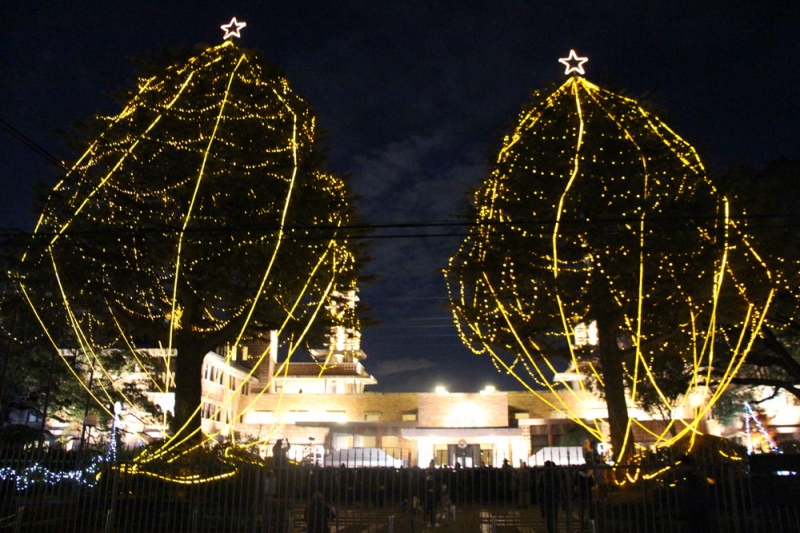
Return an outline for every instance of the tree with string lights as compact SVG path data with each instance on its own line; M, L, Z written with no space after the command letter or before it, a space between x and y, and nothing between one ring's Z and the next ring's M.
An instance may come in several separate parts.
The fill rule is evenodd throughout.
M123 109L116 116L98 117L89 128L91 141L85 152L45 198L34 237L18 269L18 287L55 347L70 343L98 360L111 349L134 355L143 347L161 347L166 357L162 374L169 376L172 354L176 354L173 377L166 377L159 390L175 392L174 430L197 435L200 428L201 368L207 351L267 337L274 330L295 347L327 331L331 294L355 287L355 248L342 235L342 228L355 217L347 182L323 169L325 155L316 142L315 119L306 102L291 91L285 77L256 52L239 47L231 40L245 24L234 20L224 28L226 40L221 45L176 52L150 59Z
M727 200L712 186L694 149L636 101L598 87L582 77L585 60L573 52L563 60L571 77L551 94L535 93L533 103L521 113L516 128L506 137L489 175L472 196L471 213L475 225L445 270L453 314L464 343L477 354L490 354L499 370L514 375L534 393L559 386L553 377L568 365L582 375L581 388L594 386L606 400L610 436L605 434L601 420L582 421L557 394L553 407L587 427L596 437L610 441L616 460L623 460L633 449L629 408L637 404L641 387L652 387L658 399L671 411L676 399L659 388L658 374L668 367L661 358L677 359L685 385L682 401L700 396L705 403L696 409L697 417L671 436L677 438L696 424L727 384L743 358L771 294L767 268L730 220ZM718 334L717 319L722 310L741 335L725 339L733 346L734 364L713 389L706 371L713 365L713 349Z

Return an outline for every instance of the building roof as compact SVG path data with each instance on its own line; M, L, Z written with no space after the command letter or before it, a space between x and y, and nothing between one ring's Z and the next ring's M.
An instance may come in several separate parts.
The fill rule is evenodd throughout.
M286 371L286 376L291 378L304 377L360 377L367 378L371 377L360 364L354 363L333 363L325 366L315 363L289 363L289 367ZM284 371L281 371L279 377L282 377Z

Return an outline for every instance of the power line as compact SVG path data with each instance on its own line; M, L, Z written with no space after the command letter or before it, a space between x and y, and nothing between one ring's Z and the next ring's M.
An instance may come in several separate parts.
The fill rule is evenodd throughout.
M431 222L387 224L362 224L342 226L289 226L283 228L284 238L304 240L359 239L376 240L387 239L460 238L471 236L471 232L455 231L384 233L378 232L394 230L447 228L469 230L479 227L499 229L495 236L515 235L503 230L525 228L529 234L539 226L542 232L555 226L556 220L534 219L529 221ZM215 226L183 229L172 227L107 228L68 230L60 234L66 237L81 237L86 244L93 242L88 237L145 237L150 236L155 238L143 244L155 245L160 244L158 239L163 238L163 244L171 244L173 236L182 235L189 238L199 238L217 235L226 237L246 234L250 236L263 237L281 231L280 226ZM588 221L580 220L561 220L559 233L566 235L590 233L603 234L638 234L638 227L624 227L639 220L622 218L606 218ZM747 233L770 230L800 228L800 214L774 213L742 216L732 219L739 222L763 222L757 225L748 225L742 229ZM689 226L677 226L676 223L712 220L720 218L712 216L651 217L646 228L647 233L676 233L695 232L696 228ZM0 228L0 237L31 237L49 239L59 234L55 232L26 232L8 228Z
M4 131L21 142L49 162L66 171L69 170L59 158L54 155L41 145L23 133L11 124L0 117L0 130Z
M378 239L462 238L469 237L470 233L441 232L429 233L374 234L381 230L449 228L471 229L475 227L507 227L554 226L558 221L554 219L534 219L517 221L446 221L373 224L358 224L343 226L293 226L283 229L287 231L313 231L321 234L315 236L291 236L300 239L329 239L334 237L321 233L328 232L337 234L343 233L341 238L354 239ZM103 229L71 231L67 232L70 236L97 235L143 235L151 233L171 234L248 233L266 235L280 230L280 226L218 226L219 227L177 229L170 227ZM764 213L733 217L734 221L745 221L796 220L789 224L758 226L747 226L747 232L779 229L800 228L800 213ZM0 118L0 128L51 163L64 170L70 171L60 159L4 119ZM622 217L609 218L561 220L563 234L581 233L587 225L616 224L627 224L639 221ZM689 221L718 219L717 215L708 216L652 217L648 219L649 223ZM9 228L0 228L0 238L10 235L33 237L33 233L22 232ZM628 233L635 231L625 228L605 228L599 233ZM659 228L659 232L694 231L693 227L681 228ZM50 232L40 232L35 235L51 238L57 234ZM578 225L580 229L571 228L567 225ZM8 243L0 243L2 247Z

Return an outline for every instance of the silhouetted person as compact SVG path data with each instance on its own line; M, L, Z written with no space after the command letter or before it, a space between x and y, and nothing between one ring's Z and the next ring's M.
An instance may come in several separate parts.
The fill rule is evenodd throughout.
M552 461L546 461L539 482L538 498L540 502L542 515L545 521L547 533L557 533L557 522L558 508L561 498L561 486L560 473Z
M594 479L591 471L587 466L575 472L574 486L575 496L579 506L581 526L581 531L584 531L588 520L594 519L592 504L592 490L594 486Z
M447 521L451 517L451 513L452 499L451 501L448 485L442 483L441 487L440 500L439 504L441 516L443 521Z
M513 502L515 499L515 492L516 486L515 473L513 468L509 463L508 459L504 459L501 467L502 475L502 481L503 499L507 502Z
M287 465L288 463L287 453L291 446L287 439L286 444L284 448L284 439L278 439L273 447L273 465L276 467L282 467Z
M708 492L708 484L705 476L699 472L694 457L685 454L681 459L681 463L678 470L682 477L679 481L680 499L682 510L681 515L681 521L685 528L681 530L690 533L707 533L711 525L709 518L712 508Z
M304 517L306 524L306 529L307 533L329 533L330 529L330 522L335 518L335 514L331 508L325 503L321 492L315 492L308 504L305 511Z
M612 469L608 468L603 457L598 454L595 457L595 462L593 468L593 477L596 489L595 491L600 499L607 497L609 484L612 482L611 478Z
M590 439L586 438L584 441L582 448L583 457L586 465L593 465L598 462L599 458Z
M283 495L287 494L290 489L290 478L287 466L288 466L288 459L286 455L287 448L284 448L284 439L278 439L273 447L273 474L277 483L276 488L276 494Z
M527 508L531 505L530 496L530 471L526 463L524 461L517 473L518 497L518 506L521 508Z
M349 474L347 466L345 463L340 463L335 475L333 484L336 490L335 498L335 502L339 505L346 501L347 495L347 487Z
M424 508L425 514L425 520L429 520L431 526L435 526L436 520L436 516L439 505L440 489L437 485L435 469L429 468L426 473L425 480Z

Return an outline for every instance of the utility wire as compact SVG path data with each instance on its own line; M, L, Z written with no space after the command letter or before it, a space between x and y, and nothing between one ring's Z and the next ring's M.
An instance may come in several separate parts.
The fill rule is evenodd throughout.
M523 227L527 233L548 231L556 224L556 220L534 219L526 221L429 222L386 224L360 224L341 226L290 226L282 228L288 238L299 240L363 239L369 240L423 238L464 238L472 235L468 230L480 227L487 229L493 228L496 236L512 236ZM92 243L92 237L107 237L101 241L111 244L115 237L149 237L153 239L142 244L158 245L161 238L164 244L172 242L171 237L182 234L201 243L211 237L245 235L252 237L264 237L279 231L279 226L220 226L181 229L167 226L162 227L75 229L66 230L62 235L66 237L81 238L84 243ZM638 224L638 220L619 218L589 220L561 220L559 233L564 235L593 233L598 234L616 234L639 233L638 227L625 227L634 223ZM731 218L739 222L752 222L741 229L747 233L769 230L800 228L800 215L787 213L740 216ZM646 229L647 233L683 233L697 231L694 227L675 224L690 221L712 220L720 217L707 216L650 218ZM0 237L34 237L48 239L54 237L56 232L42 231L35 234L10 228L0 228ZM463 231L406 232L391 233L392 230L416 230L433 228L459 230Z
M320 235L293 236L300 239L330 239L333 233L349 239L367 239L371 240L407 238L467 238L471 233L440 232L428 233L372 234L380 230L424 229L443 228L507 227L554 226L557 221L553 219L533 219L518 221L458 221L391 223L385 224L355 224L342 227L332 226L294 226L284 229L290 231L314 231ZM98 235L141 235L152 233L165 235L182 233L186 234L219 233L244 233L265 235L278 231L279 226L237 226L229 227L220 226L216 227L180 229L168 227L136 228L82 230L66 232L71 236ZM0 128L51 163L66 171L70 171L60 159L4 119L0 118ZM800 228L800 215L789 213L771 213L733 217L737 221L795 220L788 224L757 226L747 226L746 231ZM638 221L628 218L617 217L588 220L561 220L563 234L582 233L588 225L615 224L627 224ZM686 216L682 217L651 217L649 223L686 221L720 218L716 216ZM35 235L11 228L0 228L0 238L5 236L30 237ZM599 233L624 233L633 231L625 228L604 228ZM692 231L694 228L659 228L658 231ZM48 231L35 234L42 237L51 237L56 234ZM567 225L575 225L581 228L572 228ZM1 247L9 243L0 243Z
M21 142L49 162L66 171L69 170L59 158L54 155L41 145L23 133L11 124L0 117L0 130L4 131Z

